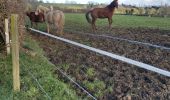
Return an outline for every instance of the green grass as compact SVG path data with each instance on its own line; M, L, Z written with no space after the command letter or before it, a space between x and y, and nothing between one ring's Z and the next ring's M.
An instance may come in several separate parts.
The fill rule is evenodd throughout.
M170 18L154 17L141 16L137 16L119 15L113 15L113 20L112 27L130 28L136 28L140 27L145 28L159 29L164 30L170 30ZM67 32L67 30L71 30L85 32L91 32L91 25L86 21L85 14L69 13L65 13L65 24L64 28ZM106 27L108 26L108 22L107 19L98 19L96 23L97 27L98 29L99 27L99 31L107 32L109 30ZM39 29L43 31L46 31L46 25L44 24L39 24Z
M162 30L170 30L170 18L153 17L139 16L132 16L118 15L114 15L113 18L113 22L112 26L114 27L131 28L138 28L136 27L149 28L158 29L158 28ZM85 14L81 14L65 13L65 29L70 29L76 31L88 32L91 31L91 25L87 23L86 19L85 18ZM106 89L106 84L102 81L98 79L97 79L91 82L87 81L83 81L83 85L89 90L93 92L96 97L99 97L106 92L114 91L113 90L114 85L112 86L108 86ZM106 27L104 26L108 26L108 22L107 19L100 19L102 20L97 20L97 26L103 28L102 31L104 32L108 30L104 28ZM88 69L86 73L87 73L88 77L94 77L95 75L95 70L92 68ZM31 87L30 90L29 95L33 98L35 94L39 94L35 87ZM39 29L45 32L46 28L45 24L40 24ZM65 64L61 65L64 70L67 71L69 68L69 64ZM51 81L52 79L52 83L56 85L53 79L49 78L49 81ZM88 42L84 42L84 44L89 45L91 44L87 41ZM33 68L36 68L39 64L33 66ZM27 59L24 61L28 61L31 59ZM46 83L46 81L42 81L42 83ZM36 63L35 60L33 61L29 61ZM71 98L76 97L73 93L73 97ZM47 87L48 87L48 85L48 84L44 86ZM52 92L52 94L55 94L55 92ZM48 88L46 89L49 90L52 88L48 89ZM42 53L40 54L44 53L40 50ZM39 70L35 70L35 72L37 71ZM66 87L65 85L62 87ZM33 46L28 46L31 47ZM44 73L46 72L41 72ZM31 44L33 44L32 42ZM43 63L42 65L44 65ZM47 70L46 68L45 70ZM37 74L36 76L38 76ZM54 89L53 87L52 89ZM57 92L56 94L58 94ZM34 94L31 94L32 93ZM66 97L67 99L67 96Z
M170 30L170 18L155 17L139 16L130 16L120 15L116 15L114 16L113 17L113 26L122 27L129 27L127 28L132 27L137 27L152 28L158 28L168 30Z
M95 97L99 97L103 96L103 95L105 91L104 91L106 86L104 82L97 79L92 82L86 81L88 80L83 81L83 84L86 88L87 86L87 89L94 92L95 93L93 93Z
M93 68L89 68L88 67L87 72L88 77L94 77L95 75L95 69Z
M112 26L115 27L133 28L139 27L148 28L157 28L165 30L170 30L170 18L155 17L139 16L135 16L119 15L114 15L113 17L113 21ZM66 30L68 28L70 28L78 30L89 30L87 29L91 28L90 24L88 24L85 18L85 14L77 14L65 13L66 19L65 23L66 22L65 26ZM107 19L98 19L96 24L98 25L96 26L108 26L108 22Z
M43 56L43 50L40 48L39 48L38 44L29 37L27 37L27 38L24 44L25 44L25 46L30 48L37 54L34 56L32 56L28 54L23 51L20 51L20 71L21 87L21 91L17 93L13 92L12 79L12 69L11 56L7 56L7 57L2 54L0 56L0 100L13 100L11 99L18 100L48 100L47 96L41 90L37 83L31 76L29 72L31 72L36 78L50 97L53 99L51 100L75 100L80 99L76 94L74 90L68 85L67 85L61 81L57 78L57 75L54 75L55 66L54 66L49 62L47 58Z

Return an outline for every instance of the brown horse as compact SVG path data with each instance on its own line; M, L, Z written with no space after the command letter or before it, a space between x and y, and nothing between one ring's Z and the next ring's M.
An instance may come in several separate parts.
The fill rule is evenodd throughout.
M31 22L31 26L32 28L34 22L35 23L37 27L37 23L40 23L45 22L45 18L43 13L39 13L37 16L35 13L36 12L26 12L26 14L29 18Z
M90 23L92 26L93 31L97 30L95 23L98 17L99 18L108 18L109 24L109 28L111 28L112 21L112 17L114 13L116 7L117 9L118 7L118 0L115 0L113 1L108 5L104 8L95 8L91 10L86 13L86 18L89 24ZM90 15L92 16L89 16Z

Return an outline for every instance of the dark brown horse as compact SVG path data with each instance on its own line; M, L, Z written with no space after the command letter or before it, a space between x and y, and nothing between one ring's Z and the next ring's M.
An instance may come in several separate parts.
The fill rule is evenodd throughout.
M37 16L35 13L36 12L26 12L26 14L29 18L31 22L31 26L32 28L34 22L35 23L37 27L37 23L40 23L45 22L45 18L43 13L39 13Z
M115 0L113 1L108 5L104 8L95 8L91 10L86 13L86 18L89 24L90 23L92 26L93 31L97 30L95 23L98 17L99 18L108 18L109 24L109 28L111 28L112 21L112 17L114 13L116 7L117 9L118 7L118 0ZM90 15L92 16L89 16Z

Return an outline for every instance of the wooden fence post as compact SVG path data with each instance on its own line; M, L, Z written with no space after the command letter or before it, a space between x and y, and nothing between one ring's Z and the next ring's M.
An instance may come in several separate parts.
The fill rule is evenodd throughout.
M13 87L14 91L20 91L20 81L19 70L20 72L19 67L19 40L18 36L19 38L18 34L19 36L18 29L18 25L17 21L18 19L18 15L14 14L12 14L11 17L11 34L12 38L11 36L12 40L12 57L13 71Z
M5 35L6 43L7 51L7 55L11 54L10 53L10 45L9 32L9 26L8 28L9 24L8 26L9 22L8 19L5 19Z

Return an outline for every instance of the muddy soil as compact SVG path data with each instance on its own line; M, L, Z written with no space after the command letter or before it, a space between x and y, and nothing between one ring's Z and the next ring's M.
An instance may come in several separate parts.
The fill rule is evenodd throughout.
M166 46L170 47L170 31L168 30L151 29L149 28L128 28L124 29L120 28L113 28L112 31L114 31L115 34L113 35L115 36L124 38L132 40L135 40L143 42L148 42L154 44L165 46Z
M50 61L64 70L68 74L73 77L79 83L83 86L85 81L94 82L96 79L104 82L105 85L104 88L100 88L100 87L92 89L84 86L90 93L95 94L100 91L102 93L99 95L95 95L98 99L103 100L124 100L130 97L133 100L170 100L170 78L151 72L123 62L103 56L87 50L53 39L49 38L45 36L38 35L34 35L34 38L41 43L40 44ZM164 69L170 71L170 51L166 50L163 50L146 46L136 45L121 41L98 37L94 37L86 35L71 33L67 32L62 37L72 40L97 48L119 55L120 55L142 62L153 65L153 66ZM135 40L148 42L161 45L168 46L170 42L169 31L162 31L158 29L145 29L141 28L133 29L122 29L116 28L112 30L118 32L115 34L106 34L109 35L116 36ZM86 73L89 68L94 68L94 75L91 76ZM84 97L79 90L78 94ZM68 68L65 68L64 65L68 65ZM56 74L60 74L57 72L56 70Z

